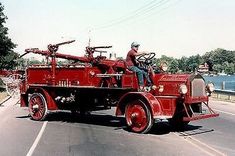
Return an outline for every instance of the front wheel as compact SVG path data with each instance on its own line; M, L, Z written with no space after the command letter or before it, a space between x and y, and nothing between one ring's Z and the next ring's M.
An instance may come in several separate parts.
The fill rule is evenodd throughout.
M44 97L41 93L36 93L32 94L32 95L29 100L29 110L30 116L31 116L33 120L38 120L36 121L44 120L46 117L48 113L47 104L47 103Z
M132 131L136 133L147 133L151 128L153 124L153 119L151 115L151 113L149 109L144 102L140 100L135 100L137 101L133 101L129 103L128 103L125 109L125 116L128 128Z

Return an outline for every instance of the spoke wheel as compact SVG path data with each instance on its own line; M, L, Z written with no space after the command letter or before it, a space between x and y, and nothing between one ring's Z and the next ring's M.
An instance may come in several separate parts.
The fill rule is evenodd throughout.
M48 112L47 108L47 104L45 99L43 95L39 93L35 93L30 97L29 104L29 111L31 116L33 120L38 120L36 121L42 120L46 118Z
M132 102L128 104L127 105L125 111L125 116L128 128L132 131L136 133L147 133L151 128L153 124L153 119L149 110L147 106L140 100L137 100Z

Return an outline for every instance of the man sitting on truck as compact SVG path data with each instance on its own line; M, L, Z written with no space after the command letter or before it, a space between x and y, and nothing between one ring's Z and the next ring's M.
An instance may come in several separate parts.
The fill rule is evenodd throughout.
M138 52L138 50L139 46L141 45L136 42L133 42L131 45L131 49L127 54L126 61L128 69L136 73L138 78L139 87L139 91L144 91L144 76L146 79L148 87L149 86L151 85L151 81L148 74L145 70L139 68L138 66L139 62L136 60L136 56L138 56L144 54L148 54L145 52Z

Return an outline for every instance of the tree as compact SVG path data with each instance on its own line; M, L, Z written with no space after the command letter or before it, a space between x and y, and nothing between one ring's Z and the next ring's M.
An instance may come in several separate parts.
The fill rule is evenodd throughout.
M41 64L43 64L41 62L33 57L29 58L31 59L27 59L27 65Z
M186 66L186 71L190 72L194 72L198 67L199 65L204 63L202 58L198 53L197 55L191 56L187 59Z
M18 54L13 51L13 50L16 46L7 35L8 35L8 28L4 26L4 23L6 23L7 18L4 14L3 12L4 8L0 2L0 69L11 69L17 64L14 60L18 57Z
M227 74L231 74L235 73L234 64L232 63L227 63L226 68L225 66L224 72Z
M161 58L155 59L153 62L158 66L162 65L161 64L161 63L166 62L168 65L168 72L172 73L176 73L179 72L179 61L176 59L172 57L168 57L164 55L162 55Z
M213 67L215 71L215 72L219 73L223 71L223 68L221 64L215 64Z
M170 62L169 67L169 72L173 73L177 73L179 70L179 64L177 60L175 59L174 59Z
M213 67L213 69L217 72L223 72L223 71L227 74L233 74L235 73L234 69L235 59L235 51L229 51L224 49L218 48L212 51L208 52L204 55L201 57L207 62L209 61Z
M178 66L180 71L181 69L181 72L186 72L187 70L186 71L187 66L187 62L188 58L183 56L182 58L178 60Z

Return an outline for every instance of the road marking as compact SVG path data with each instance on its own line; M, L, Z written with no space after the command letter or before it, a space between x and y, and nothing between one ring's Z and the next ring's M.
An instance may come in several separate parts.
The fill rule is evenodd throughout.
M194 146L203 151L209 155L212 156L216 155L225 156L225 154L221 152L206 144L193 137L189 136L186 136L182 138L184 139L184 140L190 143ZM178 135L177 135L178 133L172 133L181 138L183 137L181 137ZM182 131L181 134L184 134Z
M48 122L49 121L45 121L43 124L43 125L35 140L33 144L28 152L26 156L32 156L33 153L40 140L45 129Z
M234 117L235 114L229 112L221 111L223 110L214 109L214 108L212 109L218 112L225 113L223 114L233 115Z

